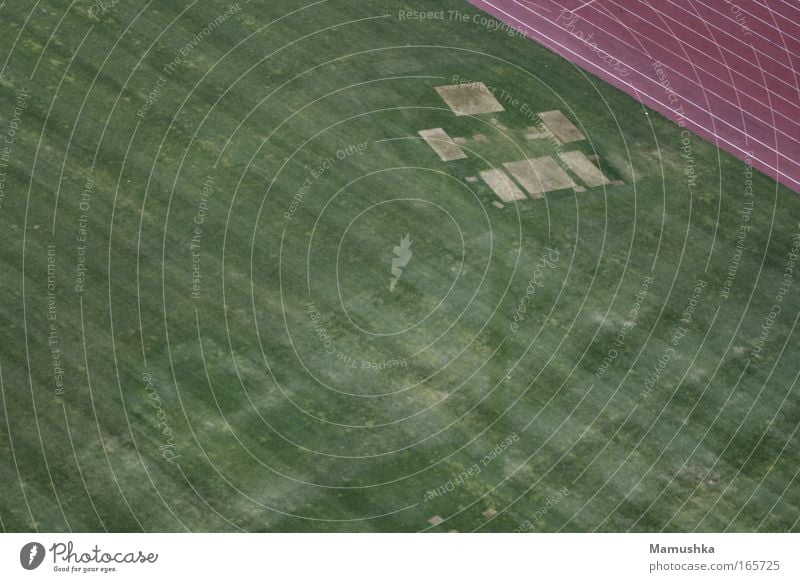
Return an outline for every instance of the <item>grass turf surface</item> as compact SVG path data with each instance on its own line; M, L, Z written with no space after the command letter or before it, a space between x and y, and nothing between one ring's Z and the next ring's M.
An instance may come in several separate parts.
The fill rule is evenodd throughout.
M798 530L800 495L796 482L798 285L785 275L800 216L797 196L722 152L526 39L484 26L482 14L461 1L441 2L442 18L422 21L399 14L423 4L348 1L170 5L121 1L104 10L9 2L0 11L2 131L9 138L0 221L3 234L0 451L0 518L5 531L109 530L416 531L442 515L437 531ZM525 139L539 112L561 109L589 139L563 148L599 156L603 173L625 185L554 192L498 210L489 186L465 179L506 162L557 154L551 139ZM507 111L456 118L433 88L459 81L481 81L492 89ZM466 140L468 159L442 163L416 132L437 127ZM390 294L393 249L408 233L413 255Z

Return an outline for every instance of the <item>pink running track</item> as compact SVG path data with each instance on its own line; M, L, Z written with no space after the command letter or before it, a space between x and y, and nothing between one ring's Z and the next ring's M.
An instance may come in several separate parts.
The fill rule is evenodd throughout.
M789 0L470 0L472 4L675 121L682 117L687 128L742 160L750 158L754 167L799 193L800 187L800 2Z

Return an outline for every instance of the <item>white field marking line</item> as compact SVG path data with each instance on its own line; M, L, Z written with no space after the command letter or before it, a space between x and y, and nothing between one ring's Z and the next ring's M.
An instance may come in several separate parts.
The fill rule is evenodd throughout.
M646 37L648 41L669 53L684 61L686 60L683 56L679 55L667 47L647 37L633 28L627 29L633 34ZM718 64L735 73L746 80L752 81L752 79L746 75L743 74L735 69L730 69L726 63L720 61L712 55L705 54L706 57ZM788 87L793 90L797 89L796 85L793 85L782 78L768 71L764 72L778 82L784 84ZM642 52L637 48L632 46L628 43L618 37L615 36L616 40L630 48L638 52ZM694 69L702 71L712 77L720 79L705 69L704 68L693 65ZM776 96L791 105L795 105L795 102L781 95L776 94ZM728 48L724 50L741 59L742 57ZM693 44L683 43L696 50L697 48ZM631 12L633 16L642 20L646 21L646 20ZM770 92L775 93L768 86L763 87ZM557 21L550 20L550 24L558 25ZM595 24L592 26L596 29L600 29L599 25ZM685 76L680 73L673 71L676 74L680 76ZM750 45L746 45L751 48L756 49ZM690 78L690 82L695 83ZM772 58L768 55L765 55L769 58ZM775 61L782 65L779 61ZM533 30L530 26L527 27ZM645 52L646 56L650 57ZM588 20L587 23L591 24Z
M700 67L696 67L682 56L675 53L666 47L654 41L649 41L657 46L664 49L668 52L682 61L689 62L693 69L702 71L709 76L719 81L734 90L739 94L746 96L756 101L761 101L748 93L740 90L708 71ZM694 86L700 87L704 94L708 94L713 95L742 112L742 108L731 102L725 97L711 90L705 86L687 77L681 72L668 67L671 73L686 80ZM647 76L641 71L616 57L614 57L622 64L626 65L631 71L635 71L640 75L653 82L660 85L657 80ZM633 51L642 53L649 59L651 59L650 55L636 47L633 46L621 39L614 37L621 43L633 50ZM724 63L711 56L707 55L715 62L729 71L736 73L737 71ZM776 94L765 85L763 86L770 93L772 93L790 105L794 105L793 102L780 95ZM769 122L761 119L750 112L744 111L744 113L750 117L767 125L770 125ZM529 25L523 23L528 28L535 31L542 36L555 43L561 45L540 31L533 28ZM773 126L774 130L788 137L794 141L799 141L794 136L776 128ZM551 24L555 25L569 34L577 38L577 36L559 25L557 21L547 21ZM697 106L694 102L675 91L675 94L680 96L684 102ZM789 87L794 90L796 88L782 79L774 77ZM795 123L795 122L784 114L779 111L777 113L790 122ZM771 73L760 68L762 75L765 74L775 77ZM729 50L726 52L728 52L741 59L741 56ZM736 74L742 76L747 80L754 82L750 78L739 73ZM793 160L784 154L776 152L785 157L791 162L793 162ZM730 125L739 131L737 128L724 120L722 120L726 125ZM609 72L609 75L621 80L622 79ZM606 71L603 68L595 64L595 65L599 70ZM509 14L507 15L519 22L522 22ZM712 114L704 108L700 107L701 110ZM648 95L640 90L636 92L646 95ZM717 116L711 115L718 119L720 119ZM774 107L770 109L774 111ZM716 135L716 131L712 133ZM574 51L569 50L574 54Z
M736 27L742 27L742 24L730 16L728 12L719 10L717 7L706 4L698 0L694 2L705 7L715 15L720 17ZM752 35L761 38L765 43L780 49L782 47L774 42L772 38L767 37L747 27ZM773 29L777 32L782 33L781 29L743 10L740 13L759 21ZM668 2L693 18L698 18L699 16L688 11L685 7L678 4L671 0ZM729 35L733 36L725 27L724 23L723 26L715 26ZM799 55L785 48L785 52L791 56L798 57ZM701 18L704 24L710 24L711 22ZM793 40L799 41L790 35L786 35ZM749 44L737 38L742 44Z
M685 56L687 47L703 53L705 57L717 64L722 66L731 78L731 82L727 81L708 69L695 63L665 46L649 38L648 41L681 60L690 64L693 72L701 71L711 79L715 79L724 84L726 88L731 88L736 92L738 101L739 94L748 96L755 100L760 102L760 100L753 98L749 93L741 90L741 83L738 88L733 78L734 75L739 78L749 83L757 84L753 77L744 74L735 67L731 67L725 58L725 54L721 52L720 56L722 60L722 62L713 55L700 51L695 45L683 43L681 45ZM669 67L672 73L684 78L688 79L690 83L697 85L702 89L704 94L712 94L726 101L725 97L711 90L705 85L696 82L680 72ZM766 82L762 85L756 85L760 88L764 88L768 95L773 95L782 101L794 108L797 100L788 98L776 93ZM793 85L789 83L782 78L760 68L762 79L766 74L793 90L797 90L797 82ZM740 60L745 60L743 56L733 52L730 48L725 48L725 52L729 53ZM627 28L631 33L639 37L647 37L634 28ZM782 117L791 123L796 124L796 120L780 112L777 113ZM752 50L756 50L752 44L743 43ZM630 45L621 39L615 37L623 44ZM750 112L751 116L759 120L761 119ZM788 53L788 47L786 47L784 41L784 50ZM710 22L703 21L707 27ZM736 107L743 111L741 107ZM609 13L609 16L615 16ZM649 57L646 50L645 53ZM621 24L618 19L615 19Z
M756 48L753 43L745 42L744 39L732 34L725 29L714 24L710 21L703 20L703 24L707 27L710 25L731 37L740 44L750 48L754 53L759 53L765 55L774 62L789 70L794 78L794 83L793 87L796 91L798 87L797 72L793 66L792 58L796 59L800 59L800 55L791 51L784 41L784 46L782 47L776 43L769 39L765 39L769 45L783 51L787 57L788 64L778 60L777 56L774 57L765 51ZM670 4L682 10L692 16L698 17L698 15L694 15L681 6L670 0ZM763 68L759 68L763 77ZM757 60L759 55L755 54ZM793 40L798 41L790 36ZM719 11L714 11L719 14ZM751 34L756 34L751 31ZM784 81L786 84L790 83ZM725 49L731 51L730 49Z
M599 71L628 87L637 95L641 95L672 112L671 107L657 98L643 91L624 79L605 70L573 50L489 2L484 0L489 5L510 18L516 21L553 45L557 46L574 57L575 62L579 61L586 64L586 68L590 70L591 74L595 74ZM702 131L713 134L716 141L723 143L733 150L741 154L745 154L752 159L762 164L772 171L767 176L777 175L781 176L788 182L792 183L794 189L800 189L800 180L780 170L776 166L745 150L736 144L705 127L690 118L685 118L687 125L691 125ZM789 157L768 145L742 132L725 120L704 109L689 99L682 99L687 103L691 104L721 123L732 128L737 134L750 139L762 146L767 150L786 160L791 165L800 165ZM657 82L649 78L645 77L648 81ZM631 71L637 71L631 67Z
M533 6L542 10L549 13L553 11L550 9L531 0L521 0L524 4L531 6ZM519 3L520 0L514 0L516 2L514 3Z
M790 34L786 33L786 34L778 27L776 17L775 19L775 14L780 14L767 8L772 19L775 24L775 28L777 29L784 47L788 53L788 48L786 42L787 37L795 41L796 42L800 42L800 39ZM798 95L800 98L800 88L798 85L798 78L797 71L793 69L793 74L795 78L795 85L798 89ZM789 19L782 15L781 16L783 17L789 22L796 24ZM792 62L790 57L790 63Z
M691 48L699 52L702 52L705 57L717 64L725 68L728 73L734 73L746 81L754 82L753 78L740 72L735 68L729 66L724 56L721 61L714 55L700 51L696 45L682 41L681 46ZM660 48L679 59L690 63L693 70L698 70L703 72L710 77L717 79L729 86L734 87L725 81L712 72L703 67L690 62L686 58L658 42L648 38L649 42ZM782 76L778 76L771 72L760 69L760 72L767 74L774 80L785 85L793 91L797 91L797 85L787 82ZM760 86L780 99L793 106L796 106L796 101L783 96L777 93L766 84ZM746 60L743 56L726 47L720 45L718 48L741 60ZM636 29L630 28L631 33L641 37L647 37ZM762 52L757 50L752 44L741 43L755 52ZM621 43L635 50L636 49L618 37L614 37ZM678 71L672 70L673 73L685 78L688 78ZM705 91L723 98L725 97L707 90ZM646 21L634 13L631 14L641 20ZM748 93L738 90L739 93L750 96ZM779 62L767 55L766 56L775 62ZM795 120L785 116L790 122ZM687 79L691 82L697 84L691 79ZM705 26L710 24L704 21Z
M592 4L595 0L588 0L581 5L571 10L570 11L574 13Z
M761 100L756 98L720 77L715 73L695 64L679 54L643 34L636 29L630 27L629 32L635 36L646 39L651 43L680 60L689 63L692 69L696 71L701 71L711 79L718 81L738 94L746 96L755 101L761 103ZM704 94L712 95L743 112L750 117L768 125L769 122L742 108L733 103L724 95L711 88L706 83L705 85L688 77L682 72L671 67L664 65L672 74L682 78L691 84L700 88ZM751 83L756 83L752 78L739 72L736 68L729 66L726 62L722 62L713 55L703 53L705 56L725 69L729 74L733 73ZM796 109L796 102L772 91L766 84L759 86ZM781 112L777 111L778 115L793 125L799 125L798 131L800 132L800 125L795 118ZM644 52L631 45L620 37L614 36L615 40L636 52ZM794 133L789 133L776 128L779 133L800 144ZM783 80L783 78L774 77L794 91L798 88ZM743 59L742 55L738 54L727 48L720 47L737 58ZM697 50L695 45L687 43L681 45ZM771 72L760 69L761 73L775 77ZM628 68L643 74L641 71L628 65ZM603 51L621 62L622 61L607 51ZM644 54L648 59L652 59L645 49ZM755 47L751 45L746 45L755 51ZM592 28L599 29L598 25L594 24ZM675 95L683 96L675 91ZM554 21L550 21L554 24L559 25ZM659 81L652 79L657 83Z
M733 74L736 70L730 66L724 52L720 51L719 56L724 67L724 73L727 73L727 82L720 79L726 87L732 88L736 101L735 108L738 110L743 129L748 126L742 105L742 97L743 93L737 84ZM706 264L704 268L704 273L707 273L713 257L719 230L723 189L722 182L722 170L720 153L718 150L716 157L719 180L719 195L714 230L708 253ZM709 100L709 91L706 86L700 78L698 71L702 71L708 76L714 78L718 77L707 72L701 67L695 65L688 53L686 45L680 44L680 48L684 58L681 57L681 61L688 63L694 76L698 78L698 85L707 104ZM770 96L772 93L771 89L767 86L764 71L758 67L761 72L761 78L764 82L763 86L767 91L767 98L770 104L770 110L772 114L771 125L774 133L775 123L775 117ZM712 121L711 127L711 131L715 136L717 133L716 124ZM740 74L745 81L756 84L754 80ZM672 29L667 23L666 28L672 34ZM662 185L666 185L662 175ZM748 139L745 135L745 143L748 144ZM714 57L710 57L716 62L718 62ZM757 62L757 54L754 53ZM710 30L707 34L711 35ZM663 172L663 163L661 167ZM618 22L620 21L614 17Z
M785 36L795 41L800 42L800 39L786 33L779 27L761 18L750 12L746 12L746 16L760 22L770 28L771 28L783 36ZM721 15L725 18L740 27L740 23L726 13L717 9L717 7L709 5L701 0L695 0L695 3L703 6L716 13ZM780 48L780 47L769 38L759 33L748 27L751 33ZM786 52L793 55L794 53L789 52L787 47Z
M792 20L789 17L780 12L778 12L769 7L766 3L763 3L757 0L754 0L754 4L755 3L765 8L772 14L778 14L783 18L790 21ZM800 12L800 8L795 4L790 3L785 0L776 0L779 2L799 12Z
M674 22L686 31L692 33L698 37L708 40L707 37L699 33L676 18L665 12L659 10L655 7L651 5L651 9L659 15ZM709 22L703 20L703 24L710 25L721 33L730 37L735 41L744 46L751 46L724 29ZM647 22L647 20L625 6L611 0L616 6L632 15L636 19ZM791 72L791 68L784 63L776 60L770 55L760 50L756 49L757 51L787 70ZM734 52L730 49L724 49L732 53ZM691 16L697 18L696 14ZM776 78L781 79L777 75Z

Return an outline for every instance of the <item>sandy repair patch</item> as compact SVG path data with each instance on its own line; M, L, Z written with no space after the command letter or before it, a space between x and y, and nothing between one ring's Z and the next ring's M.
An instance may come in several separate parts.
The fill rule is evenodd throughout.
M568 143L585 139L585 137L560 110L552 110L554 111L543 112L537 114L549 131L554 136L563 143Z
M542 139L546 138L550 135L548 131L545 131L545 128L538 126L530 126L527 128L527 132L525 136L528 140Z
M450 137L442 128L431 129L417 132L422 138L437 154L443 161L449 161L467 158L467 156L459 146Z
M564 189L573 187L573 181L551 156L528 159L504 164L505 168L514 176L533 198L541 198L545 192Z
M481 114L485 113L505 111L504 107L497 100L489 89L481 82L466 84L434 87L440 96L457 116Z
M480 176L484 181L503 202L510 202L516 200L523 200L527 198L524 194L504 171L499 168L480 172Z
M561 159L585 184L591 188L600 186L612 183L601 171L583 152L575 151L559 153Z

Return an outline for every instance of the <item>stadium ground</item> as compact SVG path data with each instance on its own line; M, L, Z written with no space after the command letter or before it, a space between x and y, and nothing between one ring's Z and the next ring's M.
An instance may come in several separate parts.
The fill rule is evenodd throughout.
M6 2L0 6L2 125L0 372L0 526L12 531L798 531L798 333L800 283L794 280L800 233L800 202L790 190L460 0L429 3L330 1L139 3L122 0L106 3ZM486 113L456 114L436 87L473 87L454 107L480 107ZM449 155L458 146L467 156L444 161L417 132L433 129ZM539 192L521 160L548 171ZM475 86L482 82L503 110Z

